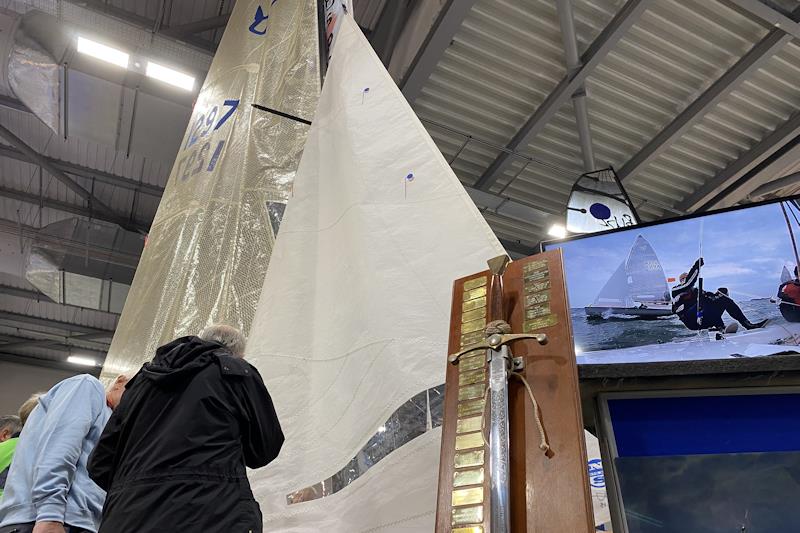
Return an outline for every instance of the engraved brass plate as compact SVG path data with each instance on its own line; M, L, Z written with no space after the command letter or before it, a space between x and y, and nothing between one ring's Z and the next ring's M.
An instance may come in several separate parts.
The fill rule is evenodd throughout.
M550 314L551 310L549 303L546 303L533 306L525 310L526 319L533 319Z
M528 263L523 266L523 272L528 273L533 271L544 270L548 270L547 260L539 260L537 261L532 261Z
M477 487L475 488L459 489L452 491L452 506L460 506L478 504L483 502L484 493L483 492L483 487Z
M462 312L466 312L482 307L486 307L486 297L477 298L467 301L462 302Z
M465 358L462 356L458 363L459 369L462 372L469 370L482 369L485 365L485 355L480 351L476 351L477 356Z
M454 458L454 464L455 468L462 468L480 466L484 466L484 450L475 450L455 453Z
M486 318L481 318L479 319L470 321L462 324L461 330L462 334L469 333L476 331L481 331L485 329L486 323Z
M556 325L558 321L557 315L552 314L547 316L533 320L527 321L524 323L523 330L526 333L532 333L542 329Z
M468 322L486 317L486 307L480 307L463 313L461 319L462 323Z
M484 406L484 401L483 397L478 399L465 401L458 404L457 412L459 418L476 415L482 413Z
M482 368L478 368L480 369L467 371L460 373L459 378L459 385L463 386L466 385L482 382L484 382L486 378L486 371Z
M525 296L525 307L528 308L532 306L544 303L550 301L550 292L540 292L538 293L532 294Z
M463 292L463 300L464 302L478 298L486 296L486 287L485 286Z
M465 434L456 436L455 445L455 450L464 450L474 448L480 448L484 446L483 439L479 430L479 432Z
M539 282L548 278L549 276L549 270L542 270L540 271L536 271L524 274L523 281L526 284L535 282Z
M476 431L480 431L481 427L481 416L477 416L475 417L461 419L457 420L457 433L464 433Z
M537 292L545 290L550 289L550 280L548 279L543 281L533 282L527 283L524 285L525 293L530 293Z
M479 468L477 469L473 469L457 471L454 472L453 486L456 487L483 484L484 480L484 468Z
M452 529L450 533L483 533L483 526L470 526L468 527L461 527Z
M462 348L483 341L485 338L485 334L483 329L478 331L472 332L462 335L460 343Z
M487 276L481 277L466 281L463 286L465 292L479 287L487 285Z
M452 509L452 517L451 524L455 526L467 524L483 523L483 505L477 506L456 508ZM473 527L469 527L454 529L453 528L452 533L482 533L482 526L475 526Z
M461 401L475 398L484 397L485 386L483 383L479 383L460 387L458 397L460 402Z

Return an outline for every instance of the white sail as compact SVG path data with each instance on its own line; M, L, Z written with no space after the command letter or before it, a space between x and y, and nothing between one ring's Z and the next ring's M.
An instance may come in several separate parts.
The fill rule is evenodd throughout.
M780 279L781 284L785 283L792 280L794 278L793 277L790 272L784 264L781 274Z
M453 279L485 269L487 259L503 253L503 249L351 17L344 18L323 89L269 267L247 347L248 359L259 368L273 397L287 440L277 461L251 475L254 492L261 504L267 531L298 532L431 531L434 524L440 431L431 417L429 390L444 383ZM414 424L423 423L420 436L404 439L402 407L420 394L422 408L405 416ZM368 442L384 448L368 461L358 459ZM288 504L287 495L305 492L302 503ZM332 495L323 480L341 483ZM350 464L354 475L345 479L333 476L347 471Z
M628 296L628 276L625 267L625 260L618 267L603 287L591 307L631 307L631 302Z
M590 233L636 225L636 218L621 189L617 182L613 178L614 172L611 168L582 175L573 187L568 201L567 218L567 231L574 233Z
M626 259L622 262L602 288L591 307L604 308L636 308L642 305L655 304L666 304L669 300L669 289L664 271L656 254L651 245L642 235L638 235L633 244Z

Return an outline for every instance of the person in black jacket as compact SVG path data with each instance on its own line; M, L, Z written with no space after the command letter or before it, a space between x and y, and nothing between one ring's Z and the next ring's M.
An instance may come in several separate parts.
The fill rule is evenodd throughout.
M256 468L265 466L277 457L284 439L271 399L257 370L243 359L244 339L234 327L217 325L205 329L198 337L190 336L177 339L159 348L152 362L148 363L128 382L125 395L106 426L87 464L91 478L107 492L99 533L159 533L262 532L262 519L260 509L251 492L245 467Z
M735 301L729 297L727 288L720 288L714 293L703 290L699 297L700 313L698 313L698 289L694 287L699 276L700 268L704 263L702 256L693 265L688 273L682 273L679 279L680 283L672 288L673 311L689 330L710 329L727 330L721 316L726 312L748 330L765 327L767 320L754 323L749 320Z

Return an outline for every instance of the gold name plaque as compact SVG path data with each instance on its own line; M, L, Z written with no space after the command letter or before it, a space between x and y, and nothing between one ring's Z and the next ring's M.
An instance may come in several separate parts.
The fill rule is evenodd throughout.
M469 400L459 403L457 409L459 418L471 416L483 413L484 407L484 398L479 398L481 399Z
M456 436L455 449L458 450L464 450L474 448L479 448L484 446L483 438L480 431L478 432L465 434Z
M464 468L484 465L484 450L474 450L476 451L458 452L457 451L454 457L454 466L457 468Z
M474 332L475 331L479 331L484 329L486 325L486 318L482 318L468 322L462 324L462 334Z
M473 289L487 285L487 279L489 278L485 277L481 277L466 281L463 286L464 291L469 291Z
M462 386L459 390L459 401L476 398L484 396L485 387L484 387L483 383L478 383L472 385Z
M461 506L483 503L484 494L483 487L477 487L475 488L460 489L452 491L452 506Z
M486 356L482 353L476 352L477 355L466 358L463 357L459 360L458 365L460 371L465 372L470 370L481 369L485 366L485 362Z
M453 483L454 487L483 484L484 480L484 468L479 468L475 469L456 471L454 474L454 478Z
M486 371L482 368L478 368L480 369L465 371L460 373L459 378L459 384L463 386L463 385L467 385L485 381L486 375Z
M475 416L477 417L465 418L457 420L457 433L466 433L481 430L481 424L482 416Z
M487 291L485 286L463 292L463 300L464 302L478 298L486 296Z
M482 526L470 526L468 527L461 527L452 529L451 533L483 533L483 529Z
M462 312L467 312L482 307L486 307L486 296L478 298L472 299L468 301L464 301L462 304Z
M462 323L464 323L479 319L482 319L486 317L486 306L481 307L462 313Z
M451 525L456 526L467 524L483 523L483 506L475 506L473 507L466 507L456 508L452 510ZM452 530L453 533L466 531L471 533L474 528L460 528Z

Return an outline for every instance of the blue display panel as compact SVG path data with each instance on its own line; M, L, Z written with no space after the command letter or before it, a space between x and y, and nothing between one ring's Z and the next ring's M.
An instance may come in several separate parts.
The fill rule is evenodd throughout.
M800 394L759 394L751 395L641 398L608 400L608 406L619 457L755 452L800 451Z
M615 398L606 400L608 418L616 456L613 460L614 475L628 533L661 533L665 532L698 533L786 532L799 530L797 505L800 500L800 393L780 393L766 394L709 395L662 397Z

